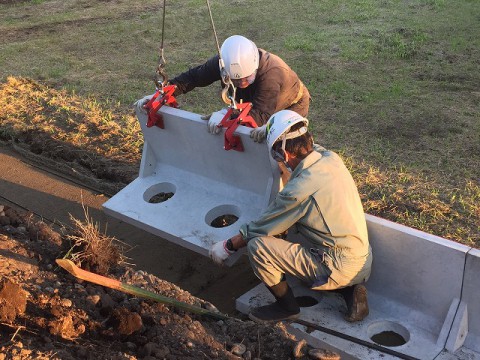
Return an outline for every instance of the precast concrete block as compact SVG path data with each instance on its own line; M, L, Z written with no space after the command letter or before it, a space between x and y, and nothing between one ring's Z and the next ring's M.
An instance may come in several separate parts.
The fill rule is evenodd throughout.
M200 115L174 108L164 106L158 111L163 117L164 129L155 126L147 127L147 116L143 111L137 112L144 138L144 146L138 178L102 205L108 214L206 256L212 244L218 241L224 240L236 234L241 224L254 220L258 217L278 191L280 175L277 163L271 159L265 143L256 143L249 137L250 129L240 125L235 133L243 143L244 151L224 150L224 128L217 136L207 132L207 121L201 119ZM228 258L227 265L233 264L241 255L241 250ZM222 119L224 112L220 111L212 114L213 118Z
M464 347L459 348L455 353L452 353L447 350L442 351L435 359L436 360L480 360L480 353L472 351Z
M403 326L410 333L410 339L404 346L406 350L410 347L408 354L422 358L435 355L443 350L462 296L462 281L465 268L465 257L470 248L461 244L451 241L370 215L366 215L370 241L372 246L374 257L371 276L367 285L370 296L370 307L395 323Z
M467 254L466 259L465 272L462 291L462 301L465 305L465 312L459 312L457 316L459 320L459 324L468 323L468 331L465 335L465 332L461 327L458 332L457 338L462 339L461 335L464 334L464 340L463 347L478 353L478 357L480 360L480 250L476 249L472 249ZM466 320L464 319L465 315L468 316Z
M368 317L361 322L350 324L343 319L347 307L342 298L333 292L321 291L312 291L307 285L289 277L287 278L297 299L312 299L303 301L300 318L357 339L393 349L400 354L420 359L433 359L443 351L460 305L462 294L462 282L466 255L470 248L463 245L385 220L370 215L366 215L370 241L373 252L372 274L367 284L370 313ZM265 286L261 284L238 299L236 305L238 310L247 314L252 307L260 306L273 301ZM307 334L318 337L334 346L332 337L320 332ZM351 350L350 355L362 359L361 350ZM476 263L471 261L473 269ZM453 346L461 345L457 341ZM370 357L374 359L383 357Z
M317 330L313 330L306 327L306 326L295 323L290 323L287 327L288 332L294 335L298 339L305 339L309 345L315 348L325 349L336 352L340 356L341 360L398 360L400 357L380 351L379 351L350 340L336 336Z
M468 312L467 303L461 302L457 310L454 321L450 330L445 347L445 349L453 353L463 346L468 332Z

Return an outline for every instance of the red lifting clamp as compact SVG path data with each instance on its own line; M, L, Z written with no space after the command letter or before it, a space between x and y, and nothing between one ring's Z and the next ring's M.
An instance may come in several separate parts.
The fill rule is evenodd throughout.
M178 104L173 94L175 90L175 85L168 85L164 86L162 90L158 89L153 96L147 103L145 107L148 113L147 127L157 126L164 129L164 123L162 115L157 113L160 108L164 105L167 105L178 109Z
M252 103L247 102L243 103L236 104L236 110L230 107L226 114L221 121L217 126L220 127L226 127L225 136L224 146L225 150L233 149L239 151L244 151L243 145L240 137L233 135L238 126L241 125L247 126L255 129L257 125L253 118L248 114L252 107Z

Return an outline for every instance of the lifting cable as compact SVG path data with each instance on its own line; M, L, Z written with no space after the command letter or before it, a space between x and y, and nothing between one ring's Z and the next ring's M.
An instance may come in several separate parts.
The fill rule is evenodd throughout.
M168 77L165 69L164 46L165 21L166 11L166 0L163 0L163 9L162 32L159 60L154 79L156 90L155 94L151 98L144 106L147 111L148 118L146 126L148 127L157 126L164 129L163 116L157 112L164 105L165 105L177 108L178 104L174 96L176 85L168 85Z
M166 5L166 0L163 0L163 10L162 31L161 42L159 60L154 79L155 85L157 89L162 90L164 86L166 86L168 82L168 76L166 73L165 66L166 62L164 56L164 39L165 27Z
M209 0L206 0L213 32L214 37L219 58L219 66L221 74L221 78L224 85L222 92L222 100L228 105L235 109L237 108L235 100L236 93L236 89L227 72L225 68L224 62L221 56L221 53L217 35L213 18Z

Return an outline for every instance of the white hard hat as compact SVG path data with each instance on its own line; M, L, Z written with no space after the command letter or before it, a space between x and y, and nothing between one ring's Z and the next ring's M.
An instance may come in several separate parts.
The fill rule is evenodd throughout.
M226 70L231 79L238 79L247 77L253 74L258 69L259 63L259 54L257 46L250 40L240 35L233 35L224 41L221 48L221 56L224 62Z
M282 148L285 149L285 144L286 140L293 139L306 133L308 129L308 120L292 110L281 110L271 116L268 121L266 127L268 149L272 149L273 145L279 140L283 140ZM303 121L304 126L292 132L289 132L292 126Z

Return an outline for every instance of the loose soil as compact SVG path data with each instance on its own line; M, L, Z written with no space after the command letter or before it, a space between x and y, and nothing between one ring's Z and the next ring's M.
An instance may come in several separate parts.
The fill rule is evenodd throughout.
M0 204L0 359L222 359L293 359L293 350L297 341L285 330L284 325L264 326L245 319L218 320L184 312L174 307L134 297L118 291L78 280L64 270L56 266L55 259L63 256L71 247L71 235L64 229L56 229L28 214ZM107 276L138 287L190 304L212 310L213 305L186 292L175 285L142 271L136 271L125 264L111 267ZM302 351L298 358L307 359L306 351Z

